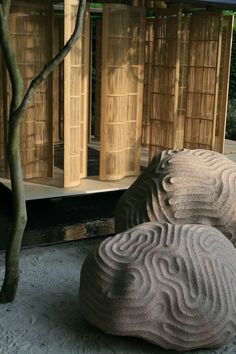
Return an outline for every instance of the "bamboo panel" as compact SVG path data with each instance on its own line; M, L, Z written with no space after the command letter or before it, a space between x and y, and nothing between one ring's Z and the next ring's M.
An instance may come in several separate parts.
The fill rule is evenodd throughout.
M82 110L80 124L80 159L81 157L80 166L80 177L82 178L87 176L87 159L88 129L89 107L89 98L90 94L89 91L90 79L89 75L90 69L90 17L89 10L87 7L85 14L82 35L82 54L81 73L82 77L81 78L82 81L81 86L81 98Z
M101 75L102 47L102 22L99 18L96 22L96 54L95 52L96 58L96 70L95 91L95 119L94 134L96 138L99 138L100 136L101 113Z
M54 143L58 143L59 141L59 65L55 67L52 73L53 95L53 107L52 111L53 117L53 135ZM53 56L55 56L59 51L59 27L60 21L59 17L52 16L52 48Z
M78 185L80 180L80 165L81 161L80 152L80 130L81 126L80 124L82 112L82 101L81 97L82 87L82 38L80 37L65 59L64 62L64 187L68 187ZM77 1L68 0L64 2L64 37L65 42L68 40L75 26L76 14L78 7Z
M4 171L5 163L5 159L4 154L5 156L4 141L4 131L3 104L3 74L2 53L0 48L0 170L1 172Z
M181 124L178 125L178 106L179 84L179 65L180 47L181 25L181 14L176 12L169 16L162 16L157 13L154 26L154 48L152 74L152 88L150 122L150 132L149 159L156 155L159 151L167 149L178 148L179 140L176 135L176 130L181 131Z
M175 134L176 138L176 145L178 148L182 148L184 144L184 127L186 111L187 93L188 71L189 49L189 35L190 17L188 16L182 15L181 20L180 48L180 56L179 58L180 62L179 77L178 100L178 106L177 115L178 115Z
M144 76L144 85L143 108L142 131L142 145L147 146L149 143L150 118L151 102L151 87L152 65L153 50L154 40L154 19L146 19L146 32L145 49L145 53Z
M36 9L33 5L25 6L19 5L11 7L9 26L12 38L12 42L16 55L18 64L24 83L24 89L27 89L31 81L40 71L52 56L51 47L51 22L50 9L47 5L37 6ZM25 178L52 176L53 170L53 145L51 117L51 103L52 99L51 88L51 81L48 79L41 84L35 93L31 101L28 109L25 113L22 121L21 130L21 156L23 172ZM10 101L10 84L8 79L7 89L8 93L8 109Z
M216 14L201 12L200 13L191 15L189 39L189 61L188 72L187 95L187 101L185 121L184 147L189 148L199 148L210 149L214 148L215 129L217 106L219 79L220 60L221 40L221 14Z
M140 170L141 131L144 67L144 50L145 28L145 12L143 8L134 8L124 5L118 5L104 4L102 36L103 49L102 52L102 96L101 129L102 133L101 137L100 168L100 179L109 180L116 180L131 175L138 175Z
M229 88L229 79L230 69L231 55L233 32L233 16L224 16L223 20L222 33L221 61L220 64L219 86L218 99L217 112L216 119L215 142L214 150L224 154L224 145L226 125L227 115L228 92Z
M66 58L64 62L64 186L67 187L78 185L81 177L85 177L87 173L87 141L88 121L89 75L89 14L88 10L86 10L82 35L75 44ZM65 37L66 42L74 29L78 5L77 0L67 0L65 3L65 23L64 25Z

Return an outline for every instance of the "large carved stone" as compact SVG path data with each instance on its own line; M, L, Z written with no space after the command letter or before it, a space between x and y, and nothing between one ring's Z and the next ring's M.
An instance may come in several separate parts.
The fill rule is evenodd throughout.
M116 232L120 232L147 221L156 221L183 224L189 223L211 225L218 229L236 245L236 164L220 154L212 151L204 150L181 150L177 151L165 151L155 157L150 164L128 190L124 194L117 205L115 218L116 222Z
M135 227L125 232L105 240L90 254L83 265L81 273L80 296L80 309L87 320L104 331L117 335L132 336L140 337L165 348L171 348L182 351L197 348L211 348L223 345L236 334L236 251L232 244L216 229L208 226L194 225L177 225L153 223L147 223Z

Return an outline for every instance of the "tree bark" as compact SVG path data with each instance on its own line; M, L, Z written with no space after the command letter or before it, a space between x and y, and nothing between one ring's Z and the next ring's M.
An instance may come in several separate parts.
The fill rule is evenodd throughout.
M5 303L14 301L18 285L19 277L19 265L20 249L23 235L27 220L27 216L25 196L21 163L20 152L20 124L23 114L26 110L35 91L38 87L49 75L56 66L60 64L78 39L82 32L83 20L86 3L86 0L80 0L75 28L70 38L58 54L45 66L37 77L33 79L26 93L22 99L23 82L20 74L12 47L8 25L9 21L9 13L11 4L11 0L2 0L0 7L0 43L2 47L3 56L8 70L12 87L12 97L9 116L8 127L7 157L9 166L12 190L13 204L13 224L9 244L7 248L5 262L5 275L0 294L0 303Z

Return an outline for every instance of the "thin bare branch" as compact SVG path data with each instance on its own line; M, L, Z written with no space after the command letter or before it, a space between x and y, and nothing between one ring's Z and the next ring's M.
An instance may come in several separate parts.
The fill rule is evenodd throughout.
M61 50L50 62L45 65L43 69L33 81L30 84L28 89L20 105L14 113L16 119L20 119L21 115L27 108L29 104L31 98L37 88L48 76L52 71L54 67L60 64L71 49L80 36L82 32L83 23L83 19L86 5L86 0L80 0L78 10L75 27L74 31L70 38Z
M4 15L7 16L9 15L10 8L11 4L11 0L2 0L2 10Z

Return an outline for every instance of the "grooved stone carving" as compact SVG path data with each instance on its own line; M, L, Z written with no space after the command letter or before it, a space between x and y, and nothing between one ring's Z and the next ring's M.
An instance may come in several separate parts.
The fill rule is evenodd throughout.
M175 151L165 151L155 157L151 163L124 194L118 203L116 210L116 232L121 232L141 223L151 221L168 222L174 224L201 224L214 226L219 230L236 245L236 164L220 154L212 151L204 150L185 150Z
M222 346L236 334L236 250L227 238L214 228L209 226L195 225L174 225L166 223L145 223L113 237L106 239L86 259L81 272L80 297L80 307L83 314L88 321L106 332L118 335L141 337L165 348L171 348L182 351L201 347L206 348Z

